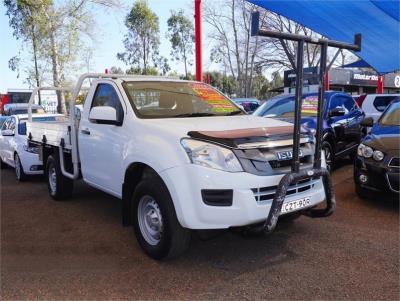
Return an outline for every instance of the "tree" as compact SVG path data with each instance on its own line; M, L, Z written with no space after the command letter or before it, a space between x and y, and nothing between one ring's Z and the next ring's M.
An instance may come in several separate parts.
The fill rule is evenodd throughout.
M62 2L50 0L3 0L7 9L7 14L10 18L10 25L14 30L15 37L29 37L33 51L35 66L35 75L37 79L36 85L40 87L40 67L37 63L42 60L44 66L51 66L44 71L51 74L53 86L60 86L67 81L67 75L78 69L75 63L83 56L88 69L89 67L90 56L84 56L83 53L89 54L88 47L84 47L84 35L93 39L94 20L91 14L92 6L97 5L104 7L113 7L118 5L118 0L67 0ZM66 114L66 107L63 93L57 93L59 104L59 111Z
M254 69L257 64L257 56L259 49L259 37L251 38L251 11L255 9L255 5L249 3L243 0L230 0L228 1L219 1L207 2L204 8L204 20L214 29L208 37L212 43L211 60L221 65L237 81L236 90L236 95L246 97L250 96L252 89L252 83L254 76ZM262 13L260 17L262 22L266 14Z
M171 51L171 55L174 59L179 61L183 60L185 71L185 78L188 78L188 65L192 65L190 58L193 54L194 40L194 30L192 22L188 18L184 16L183 10L179 10L178 12L174 11L171 11L171 15L167 21L168 26L168 30L167 37L171 43L172 48Z
M159 20L157 15L151 11L146 1L142 0L138 0L134 4L130 12L126 17L125 24L128 29L128 33L125 35L125 39L123 41L125 48L125 52L117 54L117 58L130 65L132 70L140 70L140 74L148 74L151 68L151 61L156 65L159 58L159 46L160 42L159 37Z
M41 7L47 7L51 4L49 0L26 0L22 1L14 0L4 0L4 4L6 8L6 14L9 18L9 25L13 30L13 34L16 39L20 39L24 42L28 42L32 48L32 56L34 64L34 71L32 72L28 70L29 75L27 79L30 83L32 78L34 79L36 86L41 86L41 77L39 63L39 49L42 47L41 42L44 37L44 21L43 17L40 13ZM9 60L9 68L14 71L18 69L19 71L19 65L22 59L18 56L15 56ZM39 94L39 103L40 101L40 92Z
M122 69L122 68L114 66L113 66L109 69L109 73L112 74L125 74L125 73Z

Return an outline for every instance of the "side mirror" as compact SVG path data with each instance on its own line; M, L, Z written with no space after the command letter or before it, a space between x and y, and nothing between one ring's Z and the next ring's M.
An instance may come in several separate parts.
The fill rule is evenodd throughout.
M335 108L333 108L333 109L329 111L329 117L333 117L344 116L346 112L345 111L343 108L339 107Z
M93 107L90 112L89 117L90 121L95 122L101 124L120 125L121 123L117 118L117 114L115 108L107 106L100 106L98 107Z
M367 117L366 119L365 117L361 123L360 122L361 126L369 127L372 127L374 122L373 118L371 117Z
M14 130L6 129L1 131L2 136L14 136L15 134Z

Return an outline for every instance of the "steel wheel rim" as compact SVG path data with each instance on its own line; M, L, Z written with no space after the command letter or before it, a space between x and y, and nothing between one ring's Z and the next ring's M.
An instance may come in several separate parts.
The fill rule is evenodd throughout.
M21 176L20 163L18 155L16 155L15 158L15 170L17 179L19 180Z
M324 147L325 158L327 169L330 171L331 170L332 158L331 159L332 155L332 154L329 147L325 146L327 147Z
M137 211L139 227L142 235L146 242L153 246L157 245L160 241L162 237L163 231L163 220L162 216L161 211L157 203L153 197L146 195L141 198L138 205L138 211Z
M56 192L56 185L57 187L56 180L56 171L54 165L51 165L48 172L48 179L51 192L54 193Z

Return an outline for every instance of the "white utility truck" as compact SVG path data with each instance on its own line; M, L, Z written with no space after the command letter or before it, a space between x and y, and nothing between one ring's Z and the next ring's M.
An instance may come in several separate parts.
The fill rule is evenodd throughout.
M283 194L277 188L284 175L290 173L293 139L293 125L282 121L247 115L227 97L207 84L160 77L153 77L101 74L85 74L80 77L72 95L69 117L62 121L41 122L30 119L27 126L29 144L39 146L39 156L44 165L50 196L57 201L71 196L74 181L82 177L86 183L122 200L122 219L124 225L133 225L138 242L147 254L156 259L161 259L179 255L188 247L192 229L221 229L235 227L260 228L268 232L273 229L279 216L301 212L306 214L325 199L324 181L312 171L314 156L314 134L303 129L299 136L300 150L300 170L308 170L302 178L285 186ZM83 82L88 79L92 81L81 113L76 115L75 102ZM270 212L277 195L281 197L282 203ZM268 216L273 227L262 227ZM31 103L38 90L58 88L36 88L32 94ZM324 216L330 215L334 208L328 208Z

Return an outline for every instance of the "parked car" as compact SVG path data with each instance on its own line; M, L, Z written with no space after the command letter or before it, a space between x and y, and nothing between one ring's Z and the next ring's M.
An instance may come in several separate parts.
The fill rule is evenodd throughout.
M26 132L26 123L28 115L16 115L8 116L1 128L0 141L0 160L1 168L4 168L8 166L15 168L16 177L18 181L25 181L28 175L35 175L43 173L43 169L42 164L38 157L38 147L28 146ZM40 115L34 114L34 120L41 120L54 121L57 116Z
M84 79L93 78L92 83L84 104L79 123L75 120L77 114L71 114L67 122L28 122L28 133L31 145L40 145L40 157L43 162L50 196L56 200L68 198L72 193L74 181L82 175L84 181L90 185L122 200L122 219L124 225L133 225L138 243L149 256L158 259L174 257L185 251L189 244L192 230L211 229L224 229L232 227L251 227L266 220L279 183L284 175L291 172L291 160L288 156L292 149L293 127L290 123L247 115L221 93L205 83L157 77L148 77L83 74L74 90L78 92ZM310 171L310 177L288 186L288 192L281 210L273 213L274 223L280 215L297 214L324 201L325 195L322 180L313 178ZM313 168L314 138L310 132L301 131L301 150L304 160L300 170ZM73 97L70 104L71 112L76 109Z
M254 98L234 98L233 101L242 108L249 114L253 113L260 105L260 101Z
M26 114L28 113L28 104L26 103L9 103L11 104L6 104L4 107L4 116L9 116L13 115ZM32 113L39 114L45 114L45 110L39 105L32 105Z
M357 102L360 96L361 95L351 95L355 102L358 104L358 102Z
M396 99L400 99L400 94L364 94L358 97L357 102L358 106L365 112L366 117L372 117L375 123L378 120L382 113L391 102Z
M336 158L349 155L353 159L362 136L365 135L365 128L361 127L361 123L364 118L364 114L351 96L345 93L333 91L325 92L325 106L323 112L323 138L322 149L324 150L328 170L332 169ZM293 122L294 114L294 95L279 95L267 101L252 114L259 116L268 117ZM303 95L302 112L302 117L301 122L303 126L312 129L316 129L316 117L318 97L318 93L308 93Z
M0 116L0 130L3 124L6 120L8 117L9 116Z
M367 197L369 190L388 192L399 194L400 164L400 98L391 103L376 123L371 116L362 121L365 126L372 126L370 133L364 138L358 148L357 155L354 166L354 181L357 194L362 197Z

